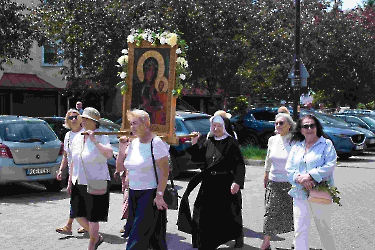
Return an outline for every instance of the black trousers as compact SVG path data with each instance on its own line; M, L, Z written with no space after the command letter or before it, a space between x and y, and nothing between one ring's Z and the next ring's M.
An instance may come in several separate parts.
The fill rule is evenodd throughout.
M167 250L166 237L166 227L167 219L166 210L158 210L156 206L153 203L156 193L156 189L142 190L135 190L129 189L129 216L126 224L124 237L129 236L126 250L145 250L151 247L156 250Z

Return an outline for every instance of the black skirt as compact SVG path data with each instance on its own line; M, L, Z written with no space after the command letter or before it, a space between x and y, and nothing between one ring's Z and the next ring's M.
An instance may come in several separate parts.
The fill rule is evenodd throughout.
M293 198L287 193L291 188L291 184L288 182L275 182L270 180L267 185L265 193L265 209L264 222L263 233L266 235L272 236L283 233L294 231L293 218Z
M90 222L107 222L108 218L109 206L109 191L102 195L92 195L87 192L87 185L81 185L77 184L72 186L71 201L71 211L70 218L84 217Z

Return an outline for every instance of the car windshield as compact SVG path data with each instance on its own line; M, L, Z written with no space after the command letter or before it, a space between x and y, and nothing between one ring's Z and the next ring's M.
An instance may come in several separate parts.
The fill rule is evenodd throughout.
M99 131L108 132L115 132L120 131L120 129L121 127L116 124L112 123L114 124L101 124ZM112 144L114 144L118 143L118 140L117 135L108 135L110 140L111 145Z
M373 118L367 117L361 117L362 120L368 124L371 128L375 128L375 120Z
M256 120L273 121L271 122L275 121L275 117L277 113L278 112L266 111L263 111L259 112L255 112L254 111L253 116Z
M190 133L198 131L201 133L207 134L210 130L210 124L209 117L201 117L203 118L192 119L188 119L184 120L184 123L189 132Z
M43 143L56 140L57 138L53 131L47 124L40 122L21 122L23 123L18 123L0 124L0 137L3 141L20 142L43 142Z
M329 123L338 125L348 127L350 127L350 125L346 122L339 118L331 115L325 114L319 114L320 117L324 120Z
M303 110L300 111L300 116L303 117L307 115L312 115L316 117L322 125L323 124L329 124L329 122L328 122L322 118L322 115L318 113L314 113L309 111Z

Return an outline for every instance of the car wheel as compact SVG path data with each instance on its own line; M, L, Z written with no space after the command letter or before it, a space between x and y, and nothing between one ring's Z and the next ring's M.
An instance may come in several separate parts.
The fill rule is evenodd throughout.
M50 181L46 181L42 182L42 183L49 192L58 192L62 190L63 186L62 182L57 180L48 180Z
M351 156L351 154L340 154L339 153L338 158L342 160L346 160L350 158Z
M244 140L244 146L253 146L258 147L259 145L259 143L257 137L254 135L248 135Z

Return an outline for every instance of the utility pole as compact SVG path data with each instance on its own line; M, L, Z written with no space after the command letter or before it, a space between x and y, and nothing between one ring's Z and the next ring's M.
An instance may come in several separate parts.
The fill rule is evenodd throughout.
M294 72L294 97L293 114L293 118L296 122L299 118L298 108L300 95L301 82L300 61L301 63L300 56L300 0L295 0L296 6L295 30L295 51Z

